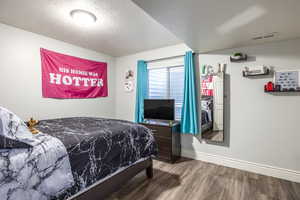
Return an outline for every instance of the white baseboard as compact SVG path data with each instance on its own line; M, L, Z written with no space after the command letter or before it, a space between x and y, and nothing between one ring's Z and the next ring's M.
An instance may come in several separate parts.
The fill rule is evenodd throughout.
M256 163L246 161L242 160L234 159L217 155L214 155L201 152L192 150L184 149L182 149L182 156L184 157L191 158L193 159L211 163L224 166L238 169L253 172L259 174L270 176L274 177L291 181L300 183L300 171L295 171L287 169L275 167L267 165Z

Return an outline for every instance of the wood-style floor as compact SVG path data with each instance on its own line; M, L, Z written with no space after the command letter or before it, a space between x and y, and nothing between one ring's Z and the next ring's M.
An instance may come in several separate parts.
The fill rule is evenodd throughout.
M147 179L144 172L140 173L110 197L106 200L300 200L300 184L248 172L207 163L199 161L186 159L182 159L175 164L169 164L164 162L154 161L154 175L153 179Z
M224 139L224 132L222 131L217 131L209 130L207 131L203 133L202 132L202 137L203 139L212 141L217 142L222 142Z

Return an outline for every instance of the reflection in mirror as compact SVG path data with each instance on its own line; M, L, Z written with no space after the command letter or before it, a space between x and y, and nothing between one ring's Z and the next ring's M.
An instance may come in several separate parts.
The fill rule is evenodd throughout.
M209 70L204 73L201 73L201 127L202 139L217 142L223 142L224 138L223 120L223 116L224 110L223 108L224 104L224 74L223 70L218 70L218 72L214 74L213 70Z

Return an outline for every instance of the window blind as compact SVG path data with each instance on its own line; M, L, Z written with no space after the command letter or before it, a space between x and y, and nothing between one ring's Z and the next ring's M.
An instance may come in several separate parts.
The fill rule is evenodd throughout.
M175 116L177 120L181 118L181 112L183 104L184 86L184 68L183 66L181 67L174 67L169 69L170 79L170 97L171 99L175 99Z
M149 69L149 98L152 99L174 99L175 101L175 118L176 120L180 120L181 116L181 111L183 102L184 78L184 68L183 66L179 66L177 67L173 67L157 68Z

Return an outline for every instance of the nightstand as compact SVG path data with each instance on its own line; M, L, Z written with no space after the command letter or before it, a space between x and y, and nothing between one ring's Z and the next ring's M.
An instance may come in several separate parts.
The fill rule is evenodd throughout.
M141 124L152 130L158 146L158 155L156 159L173 163L181 157L181 142L180 127L180 123L174 121L171 125L169 122L157 120L153 121L152 120L145 123L139 123Z

